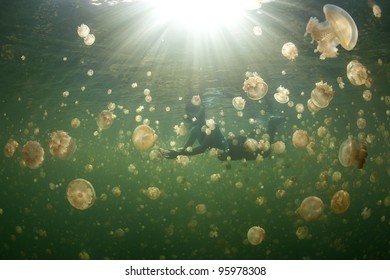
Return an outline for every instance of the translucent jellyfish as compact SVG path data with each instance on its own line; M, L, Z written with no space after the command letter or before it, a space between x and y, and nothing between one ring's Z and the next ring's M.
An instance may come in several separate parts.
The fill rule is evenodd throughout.
M254 153L257 151L258 145L257 141L255 139L251 138L247 138L243 145L244 148L247 152Z
M353 85L357 85L357 86L365 84L367 82L368 76L367 70L365 66L358 61L357 60L353 60L348 63L347 68L347 76L349 80Z
M304 148L308 145L309 141L309 137L307 132L303 130L297 130L293 133L292 137L292 141L295 148Z
M326 21L319 23L318 19L312 16L307 24L305 36L311 34L312 41L317 41L318 45L316 51L321 52L320 59L337 57L338 51L337 46L340 44L345 49L349 51L355 47L358 37L358 31L355 23L351 16L343 9L334 5L328 4L323 6L323 11L325 15Z
M295 45L291 42L288 42L284 44L281 51L283 56L290 60L295 60L298 55L298 51Z
M72 181L71 181L67 187L67 198L70 204L74 207L80 210L84 210L87 209L93 205L95 201L96 197L96 196L94 188L90 182L84 179L78 178Z
M80 37L83 38L87 37L90 31L90 29L87 25L83 24L79 25L81 26L78 26L77 32Z
M307 106L310 111L314 113L315 113L321 110L321 108L315 105L311 99L310 98L307 102Z
M160 192L159 188L155 187L147 187L149 188L145 191L144 192L147 197L152 200L155 200L159 198L161 194L161 190Z
M4 148L4 155L9 158L12 157L17 150L19 146L19 143L16 141L12 139L10 139L6 144Z
M297 228L296 233L297 238L301 240L308 238L309 234L309 230L307 226L301 226Z
M120 186L116 186L112 188L111 193L116 197L120 197L121 195L121 190Z
M195 207L196 212L198 215L202 215L206 213L207 212L207 208L205 204L197 204Z
M263 242L263 241L265 238L265 230L262 228L258 226L254 226L250 228L247 233L247 238L250 244L253 245L258 245Z
M69 159L74 153L77 147L75 142L73 138L68 135L65 131L60 130L55 132L51 133L49 140L48 139L49 149L51 155L56 156L61 159Z
M77 128L79 127L81 122L80 121L78 118L75 118L71 120L71 124L72 128Z
M277 89L277 91L274 95L275 100L278 102L283 104L289 102L289 90L281 86L280 85Z
M273 144L272 145L273 151L277 154L281 154L285 152L285 147L286 149L285 143L281 141L278 141Z
M348 192L341 190L337 192L332 196L330 207L334 213L339 214L344 212L349 208L350 204L350 196Z
M187 166L189 164L190 160L188 156L182 155L178 155L176 159L176 162L181 165L183 166Z
M116 117L117 116L110 111L108 110L102 110L104 111L100 112L96 120L97 122L98 127L101 129L106 129L110 128L112 124Z
M262 34L262 30L260 26L254 26L253 28L253 32L255 36L261 36Z
M88 34L84 39L84 41L85 45L90 46L95 42L95 36L92 34Z
M369 90L365 90L362 95L364 100L366 101L370 101L372 98L372 92Z
M340 162L344 167L348 167L354 164L355 164L358 169L364 168L363 167L365 163L365 159L368 155L367 150L367 144L365 141L361 141L358 145L354 140L350 139L346 139L340 146L339 153L338 157Z
M379 6L376 4L375 4L372 6L372 10L375 17L380 18L381 18L381 14L382 12L380 6Z
M138 126L134 129L132 140L137 149L141 150L145 150L148 149L154 145L156 140L157 140L157 136L152 128L151 128L147 125L143 124Z
M191 100L191 103L196 106L199 106L201 103L201 99L199 95L194 95Z
M253 74L244 81L243 88L244 91L247 95L249 99L254 100L258 100L264 97L266 94L268 90L268 86L260 76L255 73Z
M319 218L323 212L324 208L324 205L321 199L315 196L309 196L303 200L299 208L297 209L296 213L300 215L303 219L307 221L311 221L315 220Z
M238 110L242 110L246 107L245 106L246 101L241 97L234 97L232 101L232 103L235 109Z
M44 151L39 142L35 141L29 141L23 146L22 151L22 159L25 165L30 168L32 169L36 169L40 167L44 160Z
M330 102L333 98L334 92L332 86L328 85L329 84L322 82L324 81L319 81L321 82L316 83L316 87L312 90L311 95L311 101L316 107L320 108L324 108L328 106Z

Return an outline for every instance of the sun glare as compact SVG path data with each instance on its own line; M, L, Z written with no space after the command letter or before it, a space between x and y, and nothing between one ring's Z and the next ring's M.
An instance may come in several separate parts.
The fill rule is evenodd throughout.
M211 30L221 26L228 26L234 24L242 16L242 6L239 0L151 0L153 3L158 14L159 20L166 21L174 21L178 24L182 24L197 30Z

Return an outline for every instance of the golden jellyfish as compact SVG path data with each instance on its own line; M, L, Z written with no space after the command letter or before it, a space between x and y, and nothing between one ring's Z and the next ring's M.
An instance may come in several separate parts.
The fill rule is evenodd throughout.
M295 60L298 55L298 51L295 45L291 42L288 42L284 44L281 51L283 56L290 60Z
M155 187L148 187L148 189L144 192L147 197L152 200L155 200L159 198L161 194L161 190L160 192L159 188Z
M74 153L77 147L75 142L73 138L68 135L65 131L60 130L55 132L51 133L49 140L48 139L49 149L51 155L56 156L61 159L69 159Z
M73 180L68 184L67 189L67 198L70 204L77 209L82 210L88 209L90 207L94 204L96 198L96 194L94 188L90 182L82 178L78 178Z
M316 87L312 90L311 95L311 99L310 99L315 106L319 108L324 108L328 106L330 102L333 98L334 92L332 86L329 85L325 82L321 81L317 83L316 82Z
M341 190L337 192L332 196L330 207L334 213L339 214L345 212L349 208L350 204L350 196L348 192Z
M81 123L79 119L77 118L75 118L71 120L71 124L72 128L77 128L79 127Z
M283 104L289 102L289 90L281 86L280 85L277 89L277 91L274 95L275 100L280 103Z
M340 162L344 167L348 167L354 164L355 164L358 169L364 168L363 167L365 163L365 160L368 154L367 151L367 144L365 141L361 141L358 145L354 140L350 139L346 139L340 146L338 157Z
M379 6L376 4L375 3L372 7L373 15L378 18L381 18L381 14L382 12L380 6Z
M307 106L310 111L314 113L315 113L321 110L321 108L317 106L313 103L311 99L310 98L307 102Z
M87 37L90 32L90 28L85 24L80 24L82 25L78 26L77 32L80 37L83 38Z
M272 145L273 151L277 154L281 154L285 152L285 147L286 149L285 143L281 141L278 141L273 144Z
M152 128L151 128L147 125L143 124L138 126L134 129L132 140L137 149L142 150L144 150L148 149L154 145L156 140L157 140L157 136Z
M307 221L311 221L315 220L319 218L323 212L324 208L324 205L321 199L315 196L309 196L302 201L300 206L297 210L296 213L300 215L303 219Z
M292 140L293 144L295 148L304 148L308 145L309 141L309 137L307 132L303 130L297 130L293 133Z
M349 80L352 84L357 86L365 84L368 80L368 73L366 67L358 61L357 60L353 60L348 63L346 70L347 68L347 76Z
M296 235L299 240L301 240L305 239L309 237L309 230L307 226L302 226L298 227L296 231Z
M22 159L25 165L26 166L32 169L36 169L40 167L44 160L44 151L39 142L35 141L29 141L23 146L22 151Z
M191 103L195 106L197 106L201 105L202 102L200 96L198 95L194 95L191 99Z
M232 103L235 109L238 110L242 110L246 107L245 106L246 101L241 97L235 97L232 99Z
M254 153L257 151L258 144L256 140L252 138L247 138L243 145L244 148L247 152Z
M248 77L249 78L244 81L243 88L244 92L246 93L249 99L254 100L258 100L264 97L268 91L268 86L260 76L255 73L252 73L252 76Z
M96 120L99 129L106 129L110 128L112 124L116 117L117 116L110 111L108 110L104 110L100 112Z
M90 46L95 42L95 36L92 34L88 34L85 38L84 36L84 41L85 45Z
M196 212L198 215L202 215L206 213L207 212L207 208L205 204L197 204L195 207Z
M9 158L12 157L17 150L19 146L19 143L16 141L12 139L10 139L7 143L4 148L4 155Z
M336 5L327 4L322 8L325 15L326 21L320 23L316 17L311 17L308 23L307 23L305 35L310 34L313 41L317 41L318 44L316 50L321 52L320 59L331 58L337 57L338 51L337 46L340 44L345 49L349 51L355 47L358 39L358 31L355 23L351 16L344 10Z
M264 229L258 226L254 226L250 228L247 233L247 238L250 244L253 245L258 245L263 242L263 241L265 238L265 234L266 234Z

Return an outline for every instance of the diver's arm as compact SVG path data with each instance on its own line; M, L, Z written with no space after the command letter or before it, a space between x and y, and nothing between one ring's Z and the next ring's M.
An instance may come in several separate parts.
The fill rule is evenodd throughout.
M179 155L195 155L203 153L208 149L210 142L210 136L206 136L200 145L191 149L187 149L192 145L186 146L186 145L182 148L180 148L176 150L166 150L160 149L160 152L164 158L173 159L175 158ZM191 142L190 141L191 139L191 135L190 137L186 144ZM196 137L195 138L192 142L192 143L196 141ZM197 136L195 131L194 135ZM193 133L190 134L192 135Z

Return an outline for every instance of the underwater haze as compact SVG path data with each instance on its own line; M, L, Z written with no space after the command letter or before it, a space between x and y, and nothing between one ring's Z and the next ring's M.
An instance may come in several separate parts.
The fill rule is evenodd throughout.
M390 49L390 2L382 0L340 0L336 1L310 0L241 1L192 1L24 0L0 1L0 146L3 150L0 160L0 259L388 259L390 255ZM214 148L198 155L167 159L161 156L159 149L177 149L185 144L191 126L185 118L185 107L190 101L202 103L208 120L213 119L227 138L257 133L253 148L258 155L255 160L218 160ZM324 4L333 4L344 9L357 26L358 40L353 44L353 34L341 39L340 30L350 28L333 26L334 15L324 15ZM280 116L274 141L269 143L267 123L271 116ZM264 97L257 98L260 87L268 89Z

